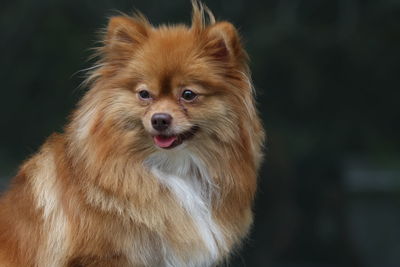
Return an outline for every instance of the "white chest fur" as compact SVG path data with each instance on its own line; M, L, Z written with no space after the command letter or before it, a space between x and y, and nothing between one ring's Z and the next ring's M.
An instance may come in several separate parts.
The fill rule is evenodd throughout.
M214 264L219 255L219 248L225 248L224 239L218 225L214 222L212 214L211 203L214 187L211 178L205 165L195 156L184 150L175 151L161 152L154 154L147 159L145 163L164 186L168 188L175 196L177 201L192 219L195 226L207 249L207 253L203 253L204 255L195 254L198 256L192 258L190 262L182 262L176 257L176 253L169 248L167 244L164 250L165 265L170 266L209 266Z

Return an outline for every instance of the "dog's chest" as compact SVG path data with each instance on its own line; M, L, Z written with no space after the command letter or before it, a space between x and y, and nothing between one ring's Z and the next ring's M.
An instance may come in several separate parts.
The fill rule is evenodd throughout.
M211 203L213 199L213 190L215 189L208 171L205 165L197 158L192 155L184 153L178 153L173 155L161 153L153 155L146 160L146 164L155 177L169 190L179 204L185 211L192 222L203 242L202 247L207 249L193 252L190 262L181 262L178 256L179 252L173 250L169 244L165 241L163 253L165 264L167 266L211 266L219 257L219 249L224 248L224 239L218 224L214 221L212 212Z

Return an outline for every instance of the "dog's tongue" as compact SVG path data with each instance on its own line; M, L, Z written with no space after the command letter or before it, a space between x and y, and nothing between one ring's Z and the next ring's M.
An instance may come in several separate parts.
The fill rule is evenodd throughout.
M167 148L171 146L177 138L176 136L165 137L165 136L158 135L154 137L154 141L156 145L162 148Z

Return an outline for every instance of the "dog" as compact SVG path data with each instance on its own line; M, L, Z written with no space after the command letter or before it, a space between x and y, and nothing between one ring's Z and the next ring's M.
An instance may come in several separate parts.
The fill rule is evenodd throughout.
M257 185L257 174L262 158L264 131L255 106L255 98L248 65L248 58L236 28L227 21L216 21L209 8L194 0L191 25L153 26L141 13L130 16L123 15L112 17L103 36L103 44L97 49L98 63L88 74L87 83L88 90L77 106L63 132L51 135L37 152L21 166L9 189L0 197L0 267L39 266L214 266L227 260L247 235L252 224L252 205Z

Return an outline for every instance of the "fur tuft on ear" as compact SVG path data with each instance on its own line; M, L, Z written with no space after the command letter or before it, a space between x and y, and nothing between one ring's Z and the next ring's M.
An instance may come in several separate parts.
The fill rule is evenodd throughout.
M200 32L204 30L207 26L215 24L215 18L213 14L209 8L197 0L192 0L192 22L191 29L196 32ZM208 17L208 22L207 20Z

